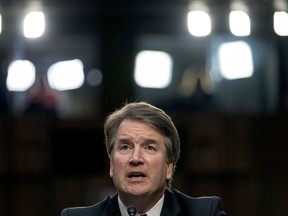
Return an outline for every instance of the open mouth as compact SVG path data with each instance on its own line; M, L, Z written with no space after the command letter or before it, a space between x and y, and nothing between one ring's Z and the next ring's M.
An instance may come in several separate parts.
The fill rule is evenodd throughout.
M128 176L128 178L142 178L146 177L145 174L144 174L140 172L133 172L134 173L130 173Z

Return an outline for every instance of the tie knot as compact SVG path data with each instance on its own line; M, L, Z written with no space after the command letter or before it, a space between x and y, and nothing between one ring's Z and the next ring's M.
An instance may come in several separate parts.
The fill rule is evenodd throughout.
M147 216L147 214L142 214L139 216Z

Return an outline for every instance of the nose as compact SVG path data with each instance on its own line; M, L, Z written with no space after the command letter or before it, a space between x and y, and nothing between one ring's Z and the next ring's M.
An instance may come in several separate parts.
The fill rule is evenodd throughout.
M143 162L143 158L142 151L140 147L135 147L132 152L131 155L130 159L129 160L130 164L135 165L136 165Z

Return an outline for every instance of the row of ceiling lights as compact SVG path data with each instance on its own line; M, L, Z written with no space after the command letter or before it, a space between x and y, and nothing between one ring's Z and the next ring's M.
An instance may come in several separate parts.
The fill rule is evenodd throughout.
M209 8L205 2L206 1L195 1L190 4L189 12L187 18L188 29L191 34L195 36L201 37L209 35L211 33L212 25L211 18L209 14ZM236 36L249 36L251 32L251 23L249 15L249 8L245 2L236 0L231 2L230 8L231 10L229 16L229 25L231 33ZM280 36L288 36L288 15L287 11L288 9L287 4L285 0L274 0L274 5L275 11L273 17L273 27L276 34Z
M205 2L206 1L194 1L190 4L189 11L187 17L187 27L189 32L194 36L198 37L202 37L206 36L210 34L212 29L212 25L211 18L209 14L209 8ZM251 32L251 23L249 15L249 7L242 1L232 1L230 6L231 10L229 16L229 25L231 33L237 36L249 36ZM45 13L44 15L42 4L38 2L31 2L27 11L28 11L23 21L23 33L26 38L35 38L39 37L43 35L45 31ZM275 33L280 36L288 36L288 29L287 25L288 21L287 4L285 0L274 0L274 4L275 10L273 20L273 25ZM2 30L2 20L0 14L0 34Z

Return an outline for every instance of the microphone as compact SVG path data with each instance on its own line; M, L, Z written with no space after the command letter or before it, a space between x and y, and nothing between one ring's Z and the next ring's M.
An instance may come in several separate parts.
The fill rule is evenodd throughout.
M136 216L137 209L132 205L130 205L127 207L127 211L129 215L130 216Z

